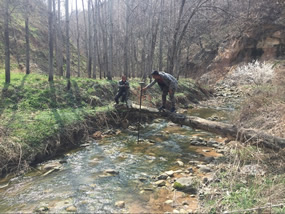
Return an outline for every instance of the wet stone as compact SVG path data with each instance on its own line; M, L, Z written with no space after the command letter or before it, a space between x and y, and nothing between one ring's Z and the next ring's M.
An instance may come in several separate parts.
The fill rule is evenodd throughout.
M173 176L175 172L171 170L169 171L167 171L164 173L171 177Z
M144 182L148 179L144 177L141 177L137 179L140 180L138 181Z
M183 167L184 165L184 163L183 162L178 160L177 162L180 167Z
M168 176L167 174L162 174L158 176L157 179L160 180L165 180L169 177Z
M69 212L77 212L77 208L74 206L70 206L66 208L66 211Z
M166 184L165 180L158 180L160 181L156 181L155 184L156 185L159 187L165 186Z
M38 208L34 211L38 213L39 211L39 213L44 212L48 212L49 210L50 209L46 206L43 206Z
M196 189L194 186L194 183L193 178L189 177L181 177L180 179L179 177L173 185L174 188L180 191L182 191L188 193L196 193L197 190Z
M213 157L205 157L204 161L207 163L210 163L214 161L216 159Z
M88 143L84 143L86 144L81 144L80 147L84 147L82 148L87 147L91 145Z
M198 165L199 169L199 171L204 173L208 173L212 171L210 167L203 165Z
M97 139L101 139L102 138L102 134L101 131L96 131L96 132L92 134L92 138Z
M163 203L170 205L171 204L173 204L173 200L168 200Z
M107 169L103 172L105 173L114 175L115 174L119 174L119 172L113 169Z
M123 201L117 201L115 204L116 207L123 208L125 207L125 202Z

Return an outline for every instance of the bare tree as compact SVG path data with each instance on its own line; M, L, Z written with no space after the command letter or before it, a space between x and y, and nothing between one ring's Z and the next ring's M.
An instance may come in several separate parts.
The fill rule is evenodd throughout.
M159 28L160 26L160 31L159 36L160 34L159 41L159 67L158 65L160 72L163 68L163 45L164 33L163 28L164 30L164 19L163 15L164 5L164 0L161 0L160 7L161 8L159 16L160 16L159 21L160 19Z
M92 35L93 31L92 30L92 12L91 7L92 3L91 0L88 0L88 64L87 69L88 77L91 78L92 62L93 49L92 42Z
M56 50L57 56L56 55L57 60L57 66L58 74L61 76L63 76L63 53L62 55L63 49L62 51L63 43L62 35L61 22L61 0L58 0L58 5L57 26L57 47L56 45L57 51Z
M126 5L125 22L125 31L124 48L124 72L127 77L130 77L129 70L129 58L128 54L129 44L129 29L130 23L131 9L131 5L130 0L127 0L125 1Z
M77 40L76 38L77 44L77 74L79 78L80 76L80 35L79 24L78 9L78 0L76 0L76 18L77 34Z
M10 49L9 32L9 18L10 20L9 11L9 0L7 0L5 1L5 5L4 24L4 31L5 49L5 81L6 83L10 83Z
M190 22L200 7L210 0L198 0L197 3L189 8L190 13L188 17L185 22L186 23L182 23L182 17L186 0L181 0L181 4L180 6L179 13L177 21L175 28L175 31L172 40L172 44L169 50L168 57L169 64L168 65L167 71L172 74L173 74L178 58L178 54L181 43Z
M48 66L49 72L49 81L53 81L53 21L52 4L52 0L48 0L48 35L49 51L49 55L48 59L49 67Z
M71 86L70 79L70 44L69 27L69 0L65 0L67 1L64 3L66 3L65 7L66 11L65 10L66 16L66 77L68 82L67 83L67 88L69 91Z
M29 15L30 11L29 9L30 7L29 0L26 0L26 7L25 24L25 31L26 47L26 74L29 74L30 72L30 40L29 23Z
M107 78L108 80L112 80L113 68L113 0L109 0L109 5L108 3L109 9L109 23L110 21L109 28L109 55L108 60L109 58L109 64L107 72Z

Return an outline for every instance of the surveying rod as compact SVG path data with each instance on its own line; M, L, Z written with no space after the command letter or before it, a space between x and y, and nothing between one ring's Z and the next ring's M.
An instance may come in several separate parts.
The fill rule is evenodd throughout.
M138 129L138 137L137 135L138 139L137 137L137 142L139 142L140 126L141 120L141 110L142 96L142 90L144 83L145 82L141 82L139 83L140 85L140 105L139 114Z

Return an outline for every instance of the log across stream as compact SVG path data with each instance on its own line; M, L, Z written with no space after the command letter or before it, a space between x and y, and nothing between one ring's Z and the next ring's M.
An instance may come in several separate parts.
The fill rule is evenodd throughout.
M132 103L132 107L128 107L124 105L118 105L116 109L133 112L132 111L155 115L157 117L161 117L166 118L171 121L177 124L182 125L189 126L196 129L200 129L221 135L241 142L250 143L263 146L267 148L274 149L281 149L285 147L285 139L273 136L263 132L263 131L251 129L247 129L242 127L238 127L234 125L221 122L213 121L194 116L189 116L182 114L176 113L172 113L168 111L159 111L154 108L144 106L140 106Z

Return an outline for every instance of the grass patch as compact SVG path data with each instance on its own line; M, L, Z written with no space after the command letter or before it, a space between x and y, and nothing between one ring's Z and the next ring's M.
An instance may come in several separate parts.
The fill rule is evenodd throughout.
M260 213L269 213L282 212L283 208L280 204L285 204L285 173L283 151L281 151L277 154L271 151L265 151L249 146L243 146L231 144L230 146L230 153L226 155L228 156L226 163L215 173L215 182L211 183L207 188L211 189L210 193L205 196L204 203L204 208L200 212L219 213L225 212L244 213L254 213L258 211L258 208L262 208ZM283 157L278 161L272 161L277 157ZM215 194L217 192L220 194Z

